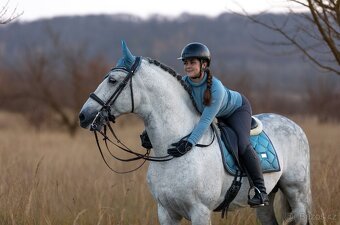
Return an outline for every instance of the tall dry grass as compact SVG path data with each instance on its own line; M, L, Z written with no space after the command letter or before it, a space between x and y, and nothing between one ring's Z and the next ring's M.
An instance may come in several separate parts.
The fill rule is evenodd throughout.
M62 131L50 131L46 129L37 132L29 127L19 115L13 115L0 112L0 224L23 225L77 225L92 225L115 224L119 225L158 224L156 205L149 192L145 179L147 166L135 172L124 175L118 175L110 171L103 162L97 149L93 137L90 132L82 130L76 137L72 138ZM340 170L339 156L340 134L340 125L332 124L318 124L316 120L310 119L294 118L304 128L309 138L312 151L312 184L314 209L312 217L314 224L339 224L340 181L338 177ZM138 136L143 128L142 123L134 117L130 117L119 124L119 134L126 143L133 148L140 148ZM254 214L250 208L228 214L228 221L220 219L220 214L213 214L213 224L257 224ZM127 165L116 161L111 163L115 169L124 170L133 168L136 164ZM190 224L186 222L182 224Z

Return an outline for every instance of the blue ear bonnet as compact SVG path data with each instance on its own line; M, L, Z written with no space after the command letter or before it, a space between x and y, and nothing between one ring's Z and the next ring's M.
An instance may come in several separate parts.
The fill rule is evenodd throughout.
M119 59L117 65L116 63L116 67L122 67L127 69L130 70L135 61L136 57L131 53L126 44L125 41L122 40L122 44L121 42L122 48L122 58Z

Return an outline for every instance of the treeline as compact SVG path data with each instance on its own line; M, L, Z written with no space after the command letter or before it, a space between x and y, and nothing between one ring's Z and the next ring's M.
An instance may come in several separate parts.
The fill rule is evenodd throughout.
M309 77L315 77L321 74L314 66L304 60L302 56L291 46L272 45L271 43L286 42L281 36L259 25L252 23L246 18L226 13L214 18L210 18L203 16L184 14L172 20L158 15L146 20L130 15L106 15L90 16L60 17L23 23L19 22L0 27L0 55L7 61L16 62L18 57L21 57L25 48L37 48L41 51L51 51L51 41L48 35L50 29L59 35L62 42L70 46L87 45L86 57L94 57L99 54L113 63L117 61L120 56L120 41L124 39L135 54L155 58L173 67L179 72L183 69L177 59L183 46L192 41L199 41L205 43L210 49L212 53L212 67L217 74L223 76L227 73L245 73L252 77L256 85L263 85L264 81L273 83L280 88L287 88L293 91L300 91L300 82ZM281 14L263 14L260 18L265 21L279 25L286 24L287 29L293 28L294 22L289 15Z
M244 93L251 101L254 113L269 112L274 112L288 115L292 114L311 115L318 117L320 121L340 121L340 81L331 76L316 71L295 56L291 59L285 61L288 57L276 58L268 53L262 54L250 47L255 41L249 38L243 42L244 47L238 47L237 33L244 34L244 27L237 25L236 18L228 14L217 18L215 22L204 17L192 17L182 18L182 22L163 20L156 18L144 22L133 17L128 19L103 17L87 17L61 18L24 24L13 24L0 30L1 61L0 66L0 109L22 113L32 125L38 129L44 126L59 128L66 128L71 135L75 134L78 127L78 112L90 93L95 89L103 77L114 64L120 56L119 43L121 38L126 39L131 49L135 54L155 58L175 68L178 72L182 73L181 64L175 61L182 47L188 42L195 40L205 42L211 48L213 55L212 72L223 81L226 86ZM211 30L210 36L204 35L198 25L212 26L218 20L225 21L226 30L221 29ZM103 27L111 31L110 35L115 39L108 44L106 40L106 32L101 33ZM13 43L12 37L14 33L19 34ZM88 33L83 33L84 28L88 28ZM98 31L90 30L96 26ZM126 36L132 32L135 36ZM150 39L145 43L146 36ZM122 21L119 27L117 21ZM172 27L172 33L167 28ZM201 38L194 38L200 34ZM113 28L108 25L115 24ZM26 34L28 28L31 32ZM61 26L64 21L69 21ZM177 26L181 27L182 31Z

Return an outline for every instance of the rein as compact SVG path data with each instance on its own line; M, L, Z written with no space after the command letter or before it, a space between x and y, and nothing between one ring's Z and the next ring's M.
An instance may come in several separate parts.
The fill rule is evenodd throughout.
M156 157L150 156L150 149L146 149L146 151L144 154L138 153L134 151L127 147L124 143L119 140L112 127L110 123L107 123L104 127L104 131L102 131L94 130L95 140L96 138L96 143L101 155L103 160L109 169L116 173L120 174L124 174L132 172L137 170L142 167L145 163L146 161L163 162L173 159L173 157L169 157L169 155L161 157ZM109 164L104 156L99 140L98 133L96 132L99 132L103 137L103 139L105 143L106 148L109 153L114 159L124 162L128 162L140 160L144 160L143 161L139 166L134 169L127 171L122 172L114 170ZM125 152L129 153L135 157L123 159L116 156L111 152L109 146L108 147L108 142L112 144ZM109 130L112 135L116 140L117 144L112 141L107 135L107 128L109 128Z
M157 157L158 156L150 156L150 149L147 149L144 154L139 153L132 150L119 140L112 127L110 122L115 123L115 116L111 114L111 107L128 83L130 80L131 106L131 113L135 112L134 111L134 101L132 85L132 78L141 62L141 57L136 57L136 59L130 70L124 67L115 67L110 71L118 70L122 70L128 73L124 79L119 85L115 91L106 102L99 98L95 93L91 93L90 97L103 107L98 111L98 112L91 125L90 130L94 132L96 143L101 155L103 160L109 169L116 173L120 174L124 174L132 172L137 170L143 166L146 161L159 162L164 162L172 160L174 157L169 155ZM122 172L114 170L109 164L106 159L103 153L99 140L98 133L102 135L107 150L112 157L117 160L124 162L128 162L140 160L144 161L134 169L127 171ZM130 158L120 158L114 155L110 150L108 143L110 143L117 147L121 150L134 156ZM212 140L209 144L205 145L201 144L197 144L194 146L201 147L208 147L213 143L215 139L215 135L213 130L213 135ZM107 130L109 130L111 134L116 140L117 144L110 139L107 134ZM190 134L180 139L182 140L188 137Z

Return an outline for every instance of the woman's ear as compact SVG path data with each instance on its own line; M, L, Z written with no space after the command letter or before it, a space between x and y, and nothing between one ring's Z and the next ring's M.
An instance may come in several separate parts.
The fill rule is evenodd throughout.
M205 61L203 61L202 66L203 69L207 68L208 63Z

